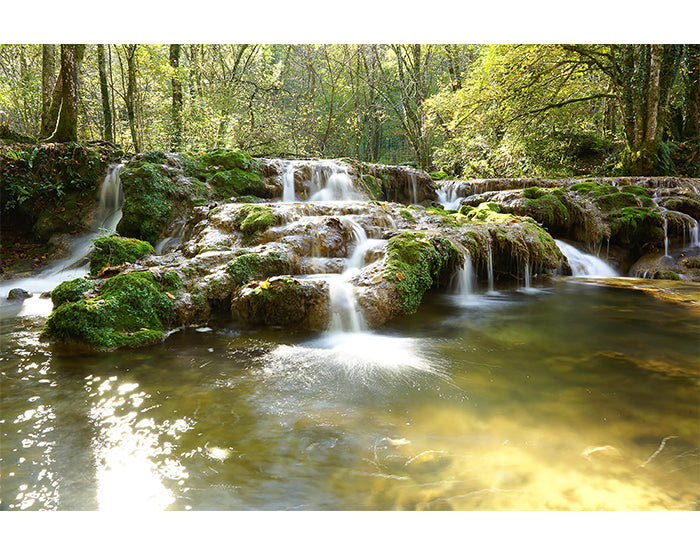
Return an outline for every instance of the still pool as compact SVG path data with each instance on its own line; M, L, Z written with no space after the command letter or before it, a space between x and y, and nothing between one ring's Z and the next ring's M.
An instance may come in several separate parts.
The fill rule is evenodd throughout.
M632 291L561 280L528 292L512 289L462 300L443 293L430 296L416 315L396 321L374 333L316 334L239 328L227 321L173 333L163 345L131 352L64 355L38 340L44 317L6 317L2 321L0 485L1 509L12 510L399 510L692 510L700 508L700 321L695 311Z

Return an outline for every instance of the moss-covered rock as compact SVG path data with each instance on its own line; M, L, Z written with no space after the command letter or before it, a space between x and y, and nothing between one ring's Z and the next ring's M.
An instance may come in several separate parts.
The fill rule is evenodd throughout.
M122 170L121 177L125 200L122 209L122 217L117 227L117 231L123 236L134 237L154 244L169 221L174 204L173 192L174 184L167 174L167 170L164 166L141 160L137 161L133 160Z
M439 285L440 281L454 272L464 261L463 255L458 251L450 241L442 237L433 236L423 233L404 232L388 240L385 278L397 287L404 313L408 314L414 312L418 308L425 292L434 286Z
M250 323L260 325L294 326L309 329L323 329L328 323L328 296L327 285L321 281L304 281L285 276L259 282L253 282L238 290L233 297L231 307L233 315Z
M93 242L94 248L90 256L90 274L94 276L98 274L103 268L111 266L118 266L127 263L132 263L141 258L154 252L154 250L150 243L131 238L116 236L105 236L97 239Z
M93 290L94 283L84 278L79 278L72 280L63 282L54 288L50 295L55 309L65 303L72 302L76 302L86 299L85 293Z
M52 299L57 298L59 303L47 320L42 333L43 338L63 342L80 344L98 350L111 350L123 347L134 347L156 343L164 340L164 331L176 312L174 301L166 294L150 272L135 272L115 276L103 282L96 291L97 295L86 298L81 290L86 284L75 279L69 286L61 284L52 293Z
M252 242L256 235L267 229L269 227L281 223L281 218L272 208L265 206L246 204L238 209L233 222L234 228L242 232L246 238L247 241Z
M663 218L656 212L649 208L634 206L627 206L609 214L609 223L611 231L611 241L626 247L638 247L649 242L659 242L664 240L663 223Z
M210 179L209 182L216 196L224 199L244 195L259 197L264 197L269 194L263 182L260 174L235 168L234 169L226 170L215 173Z
M249 282L252 278L259 279L290 273L292 270L292 265L285 255L276 251L272 251L264 254L250 253L243 254L228 264L226 270L237 286Z

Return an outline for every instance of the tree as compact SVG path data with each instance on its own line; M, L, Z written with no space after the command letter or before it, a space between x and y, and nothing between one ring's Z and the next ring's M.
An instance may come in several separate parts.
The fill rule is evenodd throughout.
M77 141L78 133L78 82L76 52L76 45L61 44L61 76L62 80L61 89L61 103L56 130L51 139L56 142L70 142Z
M178 150L182 142L182 117L183 99L181 77L179 72L180 58L180 44L171 44L169 61L172 68L172 77L171 81L172 87L172 112L173 132L171 145L174 150Z
M41 119L40 136L48 136L52 133L53 129L49 129L49 110L51 106L51 94L54 86L55 76L55 45L50 45L46 44L42 46L42 98Z
M127 66L127 82L125 100L127 114L133 147L136 152L140 152L140 145L137 120L136 115L137 76L136 62L136 56L138 45L134 44L127 44L123 48Z
M113 142L114 139L112 129L112 114L107 76L105 52L103 44L97 44L98 66L102 104L102 108L104 120L104 132L103 136L106 141Z

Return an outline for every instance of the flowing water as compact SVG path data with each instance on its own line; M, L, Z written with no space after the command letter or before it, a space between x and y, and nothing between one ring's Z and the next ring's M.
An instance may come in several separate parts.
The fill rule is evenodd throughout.
M363 510L422 509L488 510L511 509L697 509L700 484L699 323L695 312L639 293L557 279L532 296L514 289L500 289L497 297L483 294L484 302L465 307L452 292L431 295L416 314L373 332L321 334L240 328L226 321L174 333L161 345L136 351L67 356L39 341L41 316L2 319L0 486L2 509L160 510L249 509Z

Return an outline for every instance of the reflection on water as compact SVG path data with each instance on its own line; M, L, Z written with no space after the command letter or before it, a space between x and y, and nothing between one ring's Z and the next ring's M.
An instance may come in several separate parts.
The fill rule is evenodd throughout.
M448 294L432 296L416 315L393 323L379 333L316 334L205 328L176 333L163 345L139 351L65 357L38 341L41 318L5 319L2 325L1 504L4 509L172 510L233 509L386 510L697 509L700 482L699 323L693 312L634 292L563 282L532 295L519 290L472 297L466 305Z

